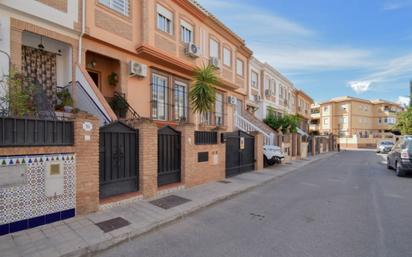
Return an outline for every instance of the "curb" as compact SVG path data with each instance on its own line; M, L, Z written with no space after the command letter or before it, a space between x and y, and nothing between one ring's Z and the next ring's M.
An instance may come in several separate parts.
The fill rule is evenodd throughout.
M63 257L91 257L100 252L107 250L123 243L137 238L154 231L159 228L172 224L177 221L186 217L194 214L206 208L225 201L247 192L259 187L270 183L276 180L302 168L317 161L334 156L338 152L333 152L331 153L326 153L319 156L315 159L309 160L302 165L284 171L267 180L240 190L234 191L228 194L214 199L191 208L171 217L150 225L137 229L133 229L130 231L113 238L104 241L91 246L76 250L60 256ZM268 168L260 170L270 170L274 171L274 169L266 169Z

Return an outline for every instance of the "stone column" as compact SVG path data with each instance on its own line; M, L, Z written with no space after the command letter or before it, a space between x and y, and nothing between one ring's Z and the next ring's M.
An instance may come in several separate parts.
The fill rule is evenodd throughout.
M75 127L74 146L76 157L76 212L81 215L97 211L99 204L99 133L100 121L93 116L85 113L80 113L75 116L74 127Z
M130 124L135 128L139 130L139 149L138 153L139 163L139 190L142 194L144 198L150 198L156 196L158 188L158 184L157 180L158 174L158 128L151 120L143 119Z
M191 186L191 171L193 170L194 158L194 139L195 125L190 123L187 123L179 125L176 129L181 132L181 183L189 187Z

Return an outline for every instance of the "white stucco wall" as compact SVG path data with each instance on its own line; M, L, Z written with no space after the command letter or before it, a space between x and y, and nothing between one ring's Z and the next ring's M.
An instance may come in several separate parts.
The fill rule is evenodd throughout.
M67 13L61 11L34 0L0 0L0 9L2 9L2 4L6 8L10 8L29 15L35 17L39 18L70 29L74 29L74 22L78 21L78 0L68 0L68 6Z
M0 50L4 51L8 54L10 54L10 19L9 17L5 15L0 13ZM8 74L9 64L9 60L6 54L0 53L0 77L1 77Z

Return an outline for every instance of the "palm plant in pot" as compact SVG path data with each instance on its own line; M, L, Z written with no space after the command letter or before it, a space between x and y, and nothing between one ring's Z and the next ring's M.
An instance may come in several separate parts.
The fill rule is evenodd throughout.
M58 109L62 109L66 112L69 113L73 112L73 100L69 91L67 88L65 88L63 89L57 93L57 96L59 103L56 107Z
M193 86L189 93L189 97L193 112L197 113L201 116L213 110L214 105L216 100L216 93L215 86L219 85L218 79L215 68L209 64L208 66L198 67L194 70L193 81Z

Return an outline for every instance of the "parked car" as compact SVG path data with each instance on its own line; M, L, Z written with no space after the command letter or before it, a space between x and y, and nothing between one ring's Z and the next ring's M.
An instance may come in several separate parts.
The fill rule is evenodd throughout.
M387 160L387 169L396 169L396 176L404 176L410 171L412 171L412 136L401 136L395 144L391 151L388 153Z
M264 165L265 167L274 165L275 164L280 164L284 156L283 152L282 152L280 147L271 145L265 145L264 148Z
M394 143L390 141L380 141L382 142L378 143L376 152L379 153L386 153L390 152L392 148L394 145Z

